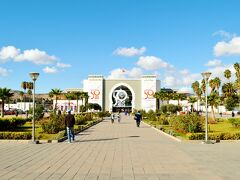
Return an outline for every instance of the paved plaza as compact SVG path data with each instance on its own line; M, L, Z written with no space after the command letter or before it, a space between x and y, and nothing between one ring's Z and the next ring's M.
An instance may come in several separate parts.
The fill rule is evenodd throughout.
M113 124L107 119L100 123L77 135L76 142L70 144L66 142L58 143L32 144L16 142L0 142L0 179L73 179L80 180L84 179L91 180L124 179L134 180L162 180L167 179L192 180L197 179L202 180L215 179L213 180L226 179L239 179L240 175L240 142L223 142L216 144L201 144L198 142L179 142L172 139L144 124L139 128L136 127L135 122L131 117L123 115L121 123L116 122Z

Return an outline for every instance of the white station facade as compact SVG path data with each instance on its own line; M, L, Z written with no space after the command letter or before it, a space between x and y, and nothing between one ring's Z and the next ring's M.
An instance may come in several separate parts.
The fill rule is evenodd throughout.
M156 100L153 96L155 92L160 90L160 82L155 75L144 75L138 79L106 79L100 75L89 75L87 80L84 80L83 87L83 92L88 92L89 98L88 103L96 103L100 105L103 110L116 112L121 111L127 111L131 112L134 109L142 109L147 111L152 110L156 110Z

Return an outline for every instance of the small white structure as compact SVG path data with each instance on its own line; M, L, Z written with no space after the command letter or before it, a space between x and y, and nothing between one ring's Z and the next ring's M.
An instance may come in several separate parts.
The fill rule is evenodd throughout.
M5 110L16 109L20 109L24 111L28 111L29 109L33 107L33 103L31 102L18 102L15 104L4 104L4 108Z

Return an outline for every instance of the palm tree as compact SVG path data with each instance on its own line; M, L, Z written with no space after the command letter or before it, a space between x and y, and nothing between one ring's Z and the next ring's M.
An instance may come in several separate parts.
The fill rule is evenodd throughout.
M14 94L15 93L11 93L11 89L4 88L0 88L0 98L2 102L2 111L1 116L4 117L4 106L5 100L13 96Z
M235 63L234 66L235 71L236 71L235 75L236 75L235 87L238 93L240 92L240 63Z
M224 72L224 77L228 79L230 83L231 74L231 71L228 69L227 68Z
M200 88L202 92L202 94L203 94L207 95L205 94L206 92L206 86L205 79L202 79L201 83L201 87Z
M213 91L212 91L208 97L208 102L211 107L211 109L213 121L217 121L215 120L214 107L217 108L221 101L220 102L220 98L217 91L215 90Z
M67 92L69 93L65 93L64 95L68 101L68 109L72 109L70 107L70 100L71 100L75 99L75 95L71 92Z
M56 101L54 109L57 110L57 104L58 96L61 95L62 91L62 90L55 88L56 89L51 89L51 92L49 92L49 97L51 97L55 96L55 101Z
M178 107L180 105L180 101L185 100L187 98L186 95L187 94L177 93L173 93L173 99L178 101Z
M22 89L23 87L24 93L24 97L23 95L24 103L24 112L26 109L26 97L25 97L27 86L27 82L25 81L24 80L21 84Z
M85 109L87 109L86 106L87 108L88 100L89 96L87 92L84 92L84 99L85 105Z
M24 93L25 92L21 91L19 93L21 100L22 101L23 101Z
M193 96L191 96L188 98L188 102L191 103L191 112L193 112L193 105L196 101L197 103L197 98Z
M81 97L82 92L80 91L76 91L75 93L74 91L75 98L76 96L77 104L77 113L79 113L79 106L78 102ZM82 99L83 99L83 98L82 97ZM83 102L82 103L83 105Z
M194 81L196 82L192 83L192 88L194 92L198 99L198 101L197 102L201 101L202 89L201 91L200 85L198 81ZM199 107L198 102L197 104L197 112L199 110L198 107Z
M29 101L30 103L32 92L32 90L30 89L28 89L27 93L29 97Z

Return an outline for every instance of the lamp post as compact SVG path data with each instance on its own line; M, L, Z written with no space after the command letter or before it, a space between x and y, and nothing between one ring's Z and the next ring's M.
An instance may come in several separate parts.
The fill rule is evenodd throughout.
M211 72L205 72L201 73L205 81L206 88L205 89L205 109L206 113L205 122L205 143L208 143L208 104L207 100L208 92L208 80L211 75Z
M35 72L30 72L29 74L31 78L33 81L33 111L32 126L32 141L35 142L35 82L37 79L39 75L39 73Z

